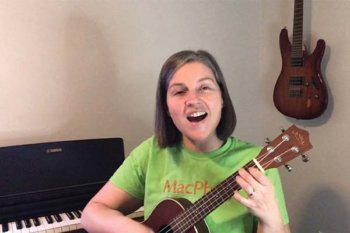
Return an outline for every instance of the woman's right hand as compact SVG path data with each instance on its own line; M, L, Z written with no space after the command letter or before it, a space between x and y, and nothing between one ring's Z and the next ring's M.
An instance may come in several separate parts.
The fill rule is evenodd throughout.
M128 193L117 187L109 181L108 181L104 187L91 199L84 209L82 214L81 223L84 229L91 233L95 232L118 233L152 233L153 231L145 225L130 218L125 215L133 212L143 205L142 200L136 199Z

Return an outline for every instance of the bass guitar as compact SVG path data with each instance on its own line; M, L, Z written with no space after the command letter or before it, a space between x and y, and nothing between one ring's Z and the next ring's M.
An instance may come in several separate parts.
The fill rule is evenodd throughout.
M234 192L240 190L240 187L236 181L237 171L209 192L202 197L193 204L189 201L185 199L167 199L161 202L157 206L148 219L144 223L155 232L162 233L210 233L204 219L208 215L226 201L233 196ZM243 167L247 169L254 166L262 171L271 168L276 168L282 165L307 151L312 148L309 138L308 132L293 125L262 149L258 156Z
M298 119L313 119L318 117L327 109L328 99L327 88L321 73L321 64L325 49L325 41L322 39L318 40L315 50L312 54L308 54L302 42L303 36L303 0L295 0L294 5L294 11L293 32L292 43L289 41L287 28L281 29L279 40L282 59L282 68L274 88L273 98L274 104L278 111L287 116Z

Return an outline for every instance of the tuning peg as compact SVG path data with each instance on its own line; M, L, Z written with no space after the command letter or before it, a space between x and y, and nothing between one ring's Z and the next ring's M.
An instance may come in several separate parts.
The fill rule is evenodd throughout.
M303 154L302 157L302 161L304 162L308 162L310 160L308 156Z
M265 141L266 144L270 144L271 142L272 141L268 138L266 138Z
M290 165L286 164L284 165L288 172L291 172L292 171L292 167Z
M285 131L286 131L282 126L280 129L283 134Z

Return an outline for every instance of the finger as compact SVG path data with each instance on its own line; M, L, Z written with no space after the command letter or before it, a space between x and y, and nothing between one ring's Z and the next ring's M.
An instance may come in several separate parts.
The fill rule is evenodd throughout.
M258 187L259 183L248 171L244 169L240 169L238 172L239 176L241 177L248 183L253 187Z
M253 167L252 167L248 169L249 172L256 181L262 185L265 186L270 184L270 181L265 174L258 169Z
M249 183L242 177L241 176L237 176L236 179L236 181L244 191L246 191L249 195L255 192L254 187Z
M240 192L236 191L235 192L233 196L235 200L236 200L243 205L249 208L254 208L255 206L255 205L254 201L249 198L245 198Z
M255 191L254 187L241 177L239 176L237 176L236 179L237 184L247 193L249 197L253 196L256 190Z

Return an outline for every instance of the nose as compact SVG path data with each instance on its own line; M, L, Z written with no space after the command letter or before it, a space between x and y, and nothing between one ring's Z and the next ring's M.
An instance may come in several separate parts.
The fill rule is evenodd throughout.
M185 101L185 105L188 106L194 106L200 102L200 97L199 99L198 93L197 93L194 91L190 91L190 93L189 91Z

